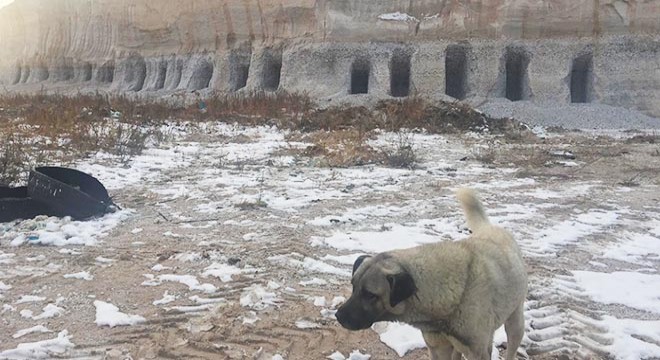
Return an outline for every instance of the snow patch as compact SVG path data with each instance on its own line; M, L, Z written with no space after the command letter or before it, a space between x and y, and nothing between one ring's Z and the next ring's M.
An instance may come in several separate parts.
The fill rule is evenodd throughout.
M393 349L401 358L408 352L420 348L425 348L426 344L423 338L421 331L409 325L401 323L385 322L374 323L372 329L379 334L380 340L389 347Z
M15 349L7 350L0 352L0 359L48 359L58 357L60 358L70 350L74 348L75 344L70 341L71 337L65 329L58 334L57 338L29 343L20 343Z
M16 333L11 336L15 339L22 337L29 334L36 333L45 333L52 332L44 326L42 325L38 325L33 327L17 331Z
M621 272L605 273L585 271L573 271L573 276L576 281L578 286L584 289L584 294L588 296L595 301L606 304L619 304L646 311L660 313L660 275L643 274L634 272Z
M93 302L96 309L96 318L95 323L99 326L107 326L111 327L120 326L128 326L137 324L147 321L144 317L137 315L131 315L120 312L118 308L113 304L97 300Z
M217 291L217 289L214 285L207 283L202 284L198 281L196 277L191 275L181 275L167 274L155 276L150 274L145 274L143 275L149 279L141 284L147 286L156 286L161 284L165 281L170 282L177 282L188 286L190 290L194 290L201 291L208 293L213 293Z
M240 297L240 305L244 307L249 307L258 311L263 310L271 306L278 306L280 301L281 301L274 292L268 292L263 286L255 284L247 288L243 292Z
M106 214L105 216L85 221L74 221L69 217L62 218L39 216L33 219L23 221L10 228L0 239L10 239L10 245L15 246L20 246L25 244L36 245L47 245L60 246L81 245L90 246L97 245L100 238L107 236L108 233L131 215L133 211L127 210L122 210L114 213Z
M30 303L35 302L40 302L46 300L46 297L37 296L31 295L22 295L16 302L16 304Z
M402 13L397 11L398 12L382 14L378 16L378 19L386 21L391 21L412 22L418 22L418 19L406 13Z
M68 274L63 275L64 278L71 279L78 279L90 281L94 278L90 273L86 271L76 273Z

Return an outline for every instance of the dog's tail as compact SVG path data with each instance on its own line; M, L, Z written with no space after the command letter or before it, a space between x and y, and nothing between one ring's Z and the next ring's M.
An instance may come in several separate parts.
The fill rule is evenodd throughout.
M462 188L457 191L457 197L463 209L467 222L469 228L474 232L475 232L482 227L490 224L489 220L480 201L479 201L474 190L465 188Z

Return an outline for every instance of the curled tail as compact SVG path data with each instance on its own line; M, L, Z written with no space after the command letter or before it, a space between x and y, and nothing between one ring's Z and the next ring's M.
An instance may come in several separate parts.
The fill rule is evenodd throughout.
M487 225L491 225L481 203L477 197L474 190L465 188L462 188L457 191L456 195L464 211L468 226L474 233L480 228Z

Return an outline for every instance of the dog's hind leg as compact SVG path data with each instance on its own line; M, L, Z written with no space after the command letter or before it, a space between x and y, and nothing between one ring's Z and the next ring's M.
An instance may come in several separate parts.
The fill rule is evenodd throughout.
M515 360L518 347L520 346L524 333L524 305L522 302L505 322L505 330L507 337L507 345L506 360Z

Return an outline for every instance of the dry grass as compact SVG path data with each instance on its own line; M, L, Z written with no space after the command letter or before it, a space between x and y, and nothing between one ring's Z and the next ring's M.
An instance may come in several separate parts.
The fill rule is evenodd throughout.
M412 132L399 131L397 134L397 138L392 146L386 147L381 150L383 154L383 160L385 165L396 168L415 169L420 161L416 151Z
M159 101L137 101L124 96L90 95L65 96L57 95L13 95L0 97L0 148L3 152L0 171L4 182L15 179L35 164L20 154L45 154L40 159L65 163L102 151L117 155L125 162L142 152L148 142L158 143L164 135L159 131L159 125L166 121L220 121L251 125L270 125L285 129L309 133L328 133L312 141L315 145L306 151L308 156L320 157L320 166L350 166L381 162L398 167L413 167L416 160L411 144L400 143L391 153L372 149L365 141L375 129L397 132L403 129L424 129L430 133L454 133L468 131L487 131L491 133L510 135L511 141L529 136L524 127L510 119L492 119L461 103L439 102L433 104L418 98L382 101L373 109L360 106L339 106L318 110L316 104L304 94L254 92L247 95L217 96L202 100L196 98L174 97L164 98ZM30 149L23 149L16 139L30 143ZM204 111L200 111L199 101L204 101Z
M346 129L348 130L324 131L317 131L304 136L304 141L314 143L301 151L301 155L313 158L316 165L326 167L347 167L377 163L380 163L382 158L380 153L369 145L367 141L370 136L369 134L355 129Z
M624 141L628 144L642 144L646 143L651 144L660 144L660 135L656 134L646 134L642 135L637 135L627 139Z
M84 96L74 97L38 95L32 96L17 95L0 98L0 147L3 151L0 172L1 182L12 183L24 181L24 175L31 167L48 162L66 164L100 151L118 155L122 161L127 162L132 157L141 153L150 139L157 141L162 137L154 121L144 114L164 114L158 107L147 104L139 106L123 98L111 99L100 96ZM112 117L116 104L127 107L128 113L122 108L121 116Z

